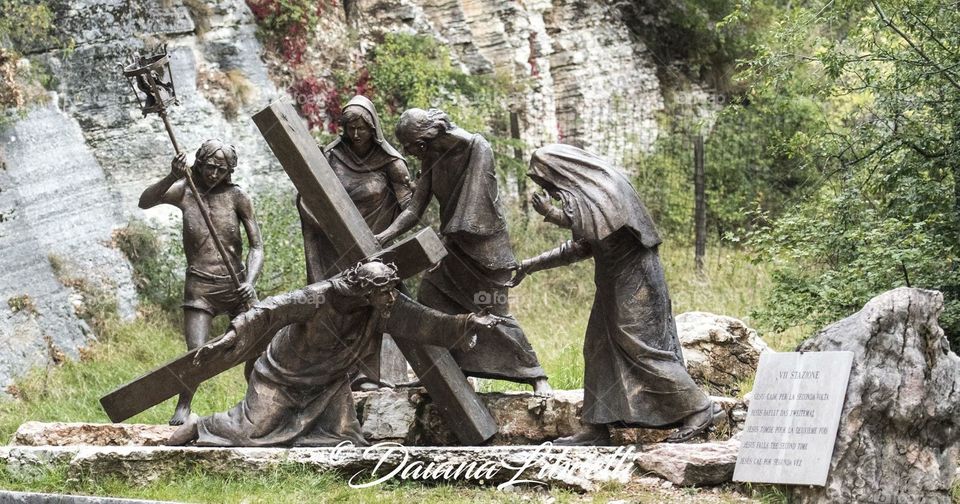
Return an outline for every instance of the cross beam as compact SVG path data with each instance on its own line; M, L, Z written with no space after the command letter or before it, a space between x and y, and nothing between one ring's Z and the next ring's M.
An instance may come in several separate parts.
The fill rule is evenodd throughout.
M241 355L230 355L219 352L204 352L198 364L194 364L194 357L199 349L195 349L162 365L158 368L114 390L99 400L112 422L120 422L181 393L193 391L203 382L264 352L272 335L264 335L246 352ZM424 231L376 254L386 262L395 262L400 278L408 278L428 268L446 255L446 251L436 234L431 230Z
M315 216L341 258L350 263L378 254L381 247L302 120L290 104L277 101L253 116L254 121L301 196L302 203ZM414 344L397 335L396 342L436 404L451 429L465 445L479 444L491 438L499 429L493 416L481 401L447 349L436 346Z

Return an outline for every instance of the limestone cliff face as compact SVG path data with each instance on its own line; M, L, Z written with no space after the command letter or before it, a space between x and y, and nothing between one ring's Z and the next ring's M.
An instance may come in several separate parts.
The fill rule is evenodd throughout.
M657 136L655 113L663 109L664 103L653 57L642 43L632 39L618 7L606 0L483 0L359 0L360 12L351 20L364 34L393 29L432 35L452 47L461 65L471 73L501 72L526 85L528 89L517 98L514 106L519 115L522 140L533 149L546 143L561 141L574 144L621 161L629 144L649 147Z
M75 313L85 300L71 286L79 278L115 297L122 316L134 316L137 305L129 265L111 244L111 233L134 216L165 220L178 212L161 206L143 213L135 204L144 186L167 173L173 150L159 118L141 116L119 67L129 54L162 41L168 45L180 105L169 111L180 145L191 155L205 138L220 137L237 145L240 161L234 181L250 189L288 183L249 117L281 94L271 80L283 76L283 62L263 51L255 36L255 21L243 0L188 2L181 0L58 0L50 2L63 37L72 39L76 48L67 54L49 47L20 48L45 62L58 82L50 103L29 113L25 119L0 133L0 377L0 390L26 370L76 352L95 336ZM399 30L433 36L452 47L457 63L471 73L503 72L526 85L512 106L519 119L522 140L531 148L562 139L619 160L627 144L649 146L658 134L653 114L664 106L653 57L630 33L615 5L608 0L351 0L325 10L321 28L307 53L319 69L336 58L362 58L382 31Z
M168 172L173 150L160 120L154 116L143 118L118 67L131 52L162 41L168 43L180 105L170 112L181 146L192 153L206 137L221 137L239 146L240 166L234 180L248 186L272 167L273 159L248 116L278 95L261 60L253 19L243 1L208 2L209 30L199 37L190 11L179 1L74 0L55 2L56 24L77 46L69 54L46 47L23 48L47 63L59 84L48 105L31 111L25 118L0 133L0 309L0 391L29 368L67 357L72 357L95 336L76 313L87 301L75 287L80 281L115 298L121 315L129 318L135 315L136 301L130 265L111 244L112 231L144 213L137 208L137 199L146 184ZM203 89L209 79L230 72L249 89L247 103L232 121L215 103L217 90ZM159 209L149 214L160 218L176 209Z

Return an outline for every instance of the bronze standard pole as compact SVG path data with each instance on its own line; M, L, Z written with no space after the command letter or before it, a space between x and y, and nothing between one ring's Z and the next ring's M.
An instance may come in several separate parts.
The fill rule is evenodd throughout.
M216 248L223 261L236 288L240 289L241 284L238 276L232 264L228 258L225 248L216 232L208 210L199 193L192 178L192 173L188 170L185 177L203 218L214 242ZM166 113L165 106L160 95L157 91L156 83L150 70L145 73L145 77L153 94L159 105L158 115L162 118L165 128L172 143L176 154L179 155L181 151ZM249 309L250 303L247 304Z
M241 284L238 276L232 264L229 260L225 248L216 232L207 208L198 191L192 178L192 173L188 170L185 177L203 218L214 242L216 248L223 261L236 288L240 289ZM165 128L172 143L176 154L179 155L181 151L166 113L165 106L161 95L157 90L157 86L151 70L148 69L144 76L149 86L151 92L159 105L158 115L162 118ZM251 303L247 303L248 309Z
M185 178L197 204L214 242L215 246L221 257L236 288L240 288L241 283L235 269L229 260L224 246L215 230L213 223L208 210L199 193L192 178L192 174L188 171ZM177 142L165 111L161 109L159 114L163 121L166 129L176 152L179 155L181 151Z

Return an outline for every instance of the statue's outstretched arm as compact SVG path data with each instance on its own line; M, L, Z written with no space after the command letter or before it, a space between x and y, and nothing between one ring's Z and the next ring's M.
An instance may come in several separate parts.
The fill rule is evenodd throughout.
M423 305L402 294L398 294L398 298L392 310L389 318L383 319L383 331L395 337L410 340L416 343L468 350L476 344L475 332L490 329L502 321L500 317L484 313L478 314L473 313L450 315Z
M528 275L534 272L568 265L592 257L593 252L589 243L584 240L568 240L556 248L534 257L523 260L517 269L514 278L508 283L508 287L515 287Z
M406 208L411 201L413 194L413 186L407 166L402 160L397 160L387 165L387 174L392 188L395 194L401 209Z
M388 228L382 232L376 235L377 240L384 246L400 235L416 225L428 206L432 194L430 186L429 176L422 176L418 182L409 203Z
M264 338L271 338L282 328L289 325L306 322L314 315L318 307L324 303L331 285L329 281L322 281L298 290L270 297L257 303L252 307L232 320L230 326L223 336L205 345L195 357L195 361L199 361L201 353L212 350L227 351L240 355L254 347Z

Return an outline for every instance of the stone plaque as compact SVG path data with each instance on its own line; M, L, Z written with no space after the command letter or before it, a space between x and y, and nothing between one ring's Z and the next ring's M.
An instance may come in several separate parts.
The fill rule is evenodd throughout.
M779 353L765 352L761 356L734 474L733 481L807 485L824 485L826 481L851 368L853 352L839 351L834 352Z

